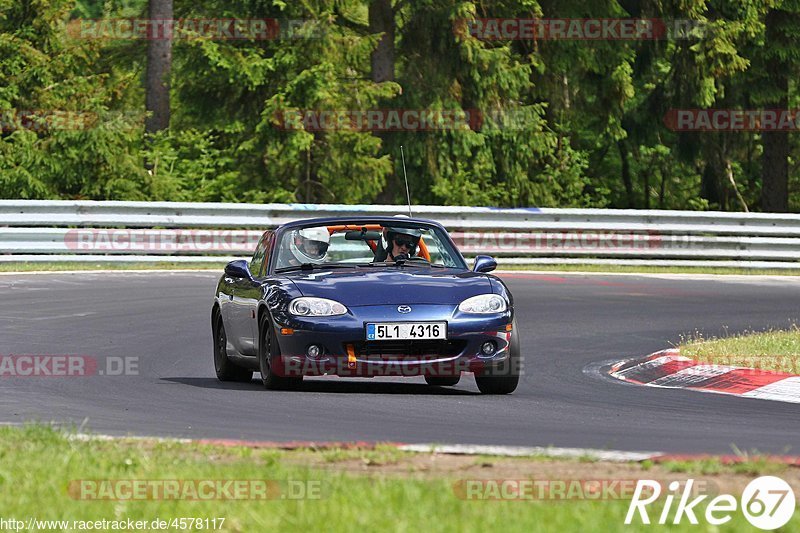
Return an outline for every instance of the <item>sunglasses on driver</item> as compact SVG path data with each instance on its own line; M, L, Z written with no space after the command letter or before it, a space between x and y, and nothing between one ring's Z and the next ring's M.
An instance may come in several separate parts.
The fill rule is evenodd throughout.
M396 238L394 241L395 245L399 247L406 247L410 249L416 246L417 242L413 240L411 240Z

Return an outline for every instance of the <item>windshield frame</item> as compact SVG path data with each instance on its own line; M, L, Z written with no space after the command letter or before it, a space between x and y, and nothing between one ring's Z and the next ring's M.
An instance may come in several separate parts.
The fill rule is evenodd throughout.
M362 218L319 218L293 222L279 226L275 231L275 243L273 252L269 259L267 275L279 275L283 272L276 273L279 247L286 233L300 229L323 226L340 226L344 225L361 226L373 224L384 226L427 229L426 230L439 232L441 243L448 248L448 253L457 264L456 266L445 266L445 268L470 271L466 261L447 230L439 223L427 220L401 217L364 217ZM426 266L415 262L414 267ZM394 266L393 263L385 263L387 267ZM358 263L353 263L353 268L357 267ZM428 265L434 268L441 268L434 265Z

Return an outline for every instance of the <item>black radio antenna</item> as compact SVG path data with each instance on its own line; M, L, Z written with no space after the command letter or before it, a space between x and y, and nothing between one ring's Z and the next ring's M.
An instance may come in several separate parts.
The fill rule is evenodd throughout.
M406 171L403 146L401 144L401 155L405 184L407 196L407 200L409 216L413 218L411 207L410 193L409 188Z

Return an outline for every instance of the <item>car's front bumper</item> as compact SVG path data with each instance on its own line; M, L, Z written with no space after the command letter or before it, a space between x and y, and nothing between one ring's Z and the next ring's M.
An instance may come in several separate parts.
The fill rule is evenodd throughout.
M363 306L350 309L347 315L324 318L303 318L293 317L278 325L278 341L281 353L281 361L273 361L273 370L278 374L290 376L331 374L342 376L454 376L464 371L480 373L489 367L495 367L509 360L509 346L511 335L512 311L490 315L472 315L461 313L452 305L419 305L414 305L411 313L399 314L396 305ZM428 322L447 321L447 341L366 341L366 324L372 322ZM488 356L480 350L485 342L493 342L496 350ZM316 357L308 356L308 350L311 345L319 346L322 352Z

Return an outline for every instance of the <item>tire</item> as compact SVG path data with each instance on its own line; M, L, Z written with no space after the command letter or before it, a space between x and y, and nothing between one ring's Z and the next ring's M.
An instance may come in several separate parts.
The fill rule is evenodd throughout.
M458 384L460 380L460 375L456 376L425 376L425 380L428 385L435 386L443 387L448 386L454 386Z
M243 368L230 361L227 354L227 338L220 312L215 312L212 332L214 339L214 362L216 375L219 380L225 382L251 382L254 373L250 369Z
M262 382L265 388L269 390L290 390L298 388L301 385L303 377L289 377L279 376L272 372L272 363L280 357L280 350L276 338L275 331L270 322L268 315L265 312L260 321L259 328L259 340L258 359Z
M481 393L498 395L503 394L510 394L517 388L519 381L520 361L521 363L519 336L515 320L512 326L512 334L510 343L509 356L508 360L499 366L486 369L483 374L475 376L477 386Z

